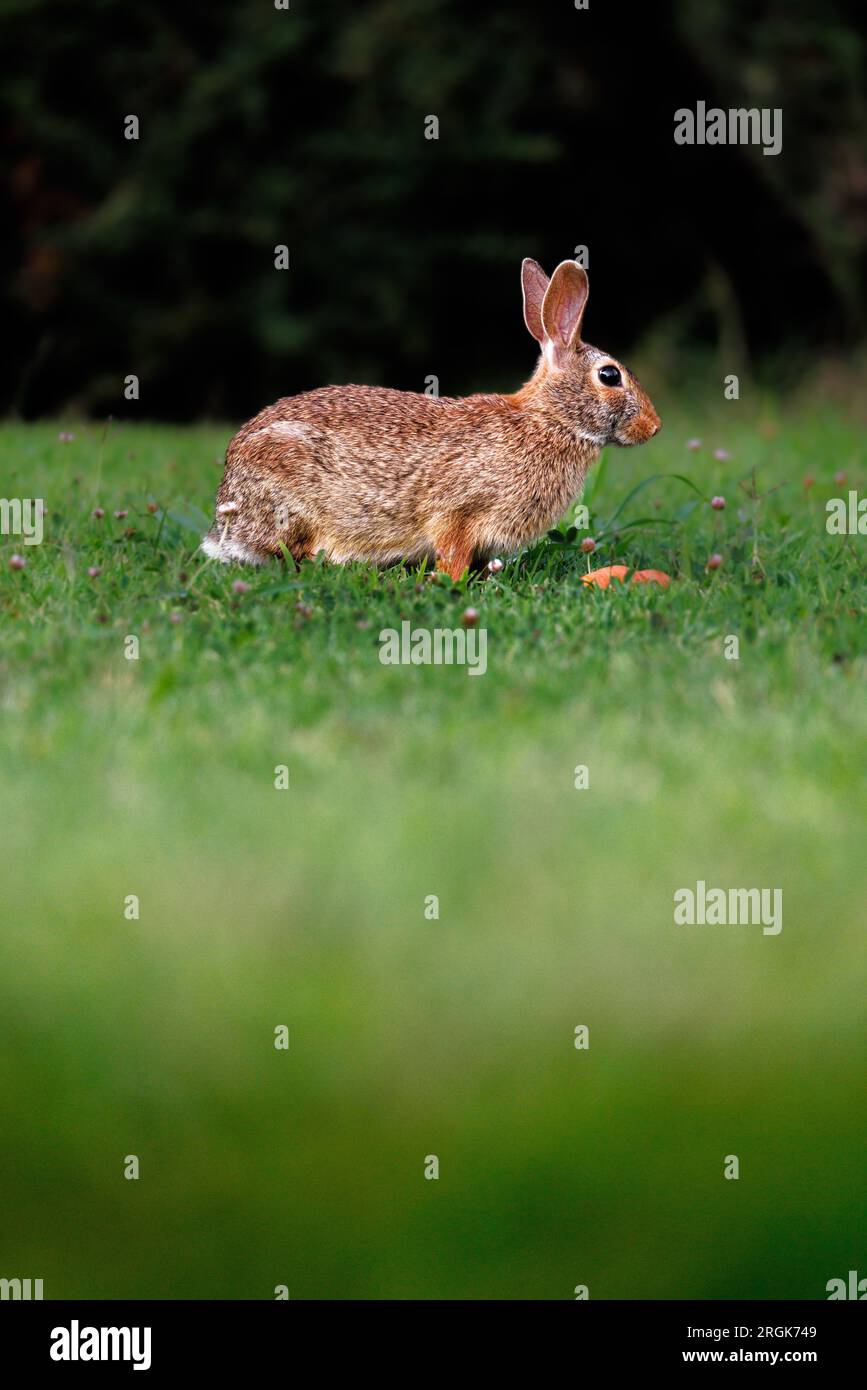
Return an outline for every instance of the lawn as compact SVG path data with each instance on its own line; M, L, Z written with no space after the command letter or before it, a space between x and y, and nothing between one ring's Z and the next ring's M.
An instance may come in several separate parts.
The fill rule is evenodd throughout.
M864 537L826 534L825 500L865 486L862 424L841 407L770 401L685 407L648 447L608 453L588 484L589 528L568 541L545 539L491 577L441 582L415 570L331 566L222 568L198 555L230 429L57 423L0 429L0 492L46 501L44 544L0 536L0 802L4 832L0 997L2 1089L0 1276L43 1277L46 1297L269 1298L284 1284L292 1298L570 1299L579 1284L594 1298L823 1298L827 1281L863 1264L863 1231L856 1229L862 1161L864 822ZM389 627L459 628L469 606L487 633L487 669L381 664L379 632ZM784 925L675 925L673 893L696 884L781 889ZM581 575L612 560L671 573L672 586L587 588ZM724 1178L726 1156L739 1157L739 1179Z

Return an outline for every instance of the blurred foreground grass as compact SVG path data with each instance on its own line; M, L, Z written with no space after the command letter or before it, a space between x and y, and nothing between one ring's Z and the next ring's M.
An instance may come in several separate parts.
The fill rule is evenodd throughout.
M826 535L824 499L864 485L861 429L844 414L764 405L762 413L675 418L646 450L611 453L592 495L595 530L642 477L676 471L729 504L717 513L673 478L651 484L618 518L643 520L592 559L653 566L678 575L671 589L587 591L579 580L588 563L575 547L542 542L493 579L455 590L399 569L222 570L195 555L200 513L210 509L228 429L9 425L0 432L2 493L46 498L46 538L41 548L0 537L0 807L4 829L0 995L2 1090L0 1276L43 1277L47 1297L271 1297L280 1283L296 1298L569 1298L579 1282L596 1298L817 1298L864 1255L857 1219L862 1161L864 819L863 538ZM378 631L389 626L456 627L471 603L488 633L488 671L380 665ZM709 885L783 888L783 932L765 938L759 926L674 926L672 893L703 878ZM740 660L723 659L724 635L739 635ZM723 1180L727 1154L740 1156L740 1181ZM123 1179L126 1154L141 1159L140 1181ZM140 921L124 919L126 895L140 896ZM124 659L125 635L139 635L140 660ZM590 1050L572 1046L576 1025L590 1026ZM440 1181L423 1179L428 1154L440 1158ZM576 764L590 767L590 789L574 789ZM288 765L290 790L274 790L276 765ZM288 1052L272 1045L278 1024L289 1027ZM429 894L439 896L439 920L424 917Z

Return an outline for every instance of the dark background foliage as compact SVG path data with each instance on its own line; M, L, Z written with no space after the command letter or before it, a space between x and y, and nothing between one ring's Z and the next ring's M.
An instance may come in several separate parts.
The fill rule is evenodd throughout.
M727 368L810 365L820 354L852 348L864 337L867 222L867 91L862 0L662 0L653 4L502 3L476 7L454 0L291 0L288 12L265 0L119 5L112 0L7 0L3 6L4 324L13 359L3 378L1 407L30 416L66 409L184 419L207 413L241 418L277 396L332 381L361 380L417 389L435 372L444 394L516 384L532 366L532 348L521 322L517 265L529 253L550 268L581 244L589 246L592 290L587 336L620 355L642 350L669 372L713 352ZM710 105L782 107L783 151L773 158L752 147L682 148L673 142L673 112L702 98ZM123 376L132 371L141 378L141 401L133 408L122 399ZM128 113L140 118L140 140L123 138ZM277 244L289 246L289 271L273 268ZM425 116L439 117L439 141L424 139Z

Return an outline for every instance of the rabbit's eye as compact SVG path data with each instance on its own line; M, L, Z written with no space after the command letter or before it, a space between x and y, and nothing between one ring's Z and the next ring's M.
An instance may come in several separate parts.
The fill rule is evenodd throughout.
M607 365L600 368L598 372L599 379L606 385L610 387L615 387L622 384L621 374L617 367L611 365Z

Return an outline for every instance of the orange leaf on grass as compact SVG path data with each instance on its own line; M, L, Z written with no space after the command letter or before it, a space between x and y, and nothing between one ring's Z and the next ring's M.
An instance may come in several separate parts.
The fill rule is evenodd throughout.
M629 567L622 565L613 565L594 570L582 576L582 580L585 585L607 589L612 581L624 582L629 571ZM670 576L662 571L647 569L633 572L631 580L631 584L654 583L664 588L668 587L671 581Z

